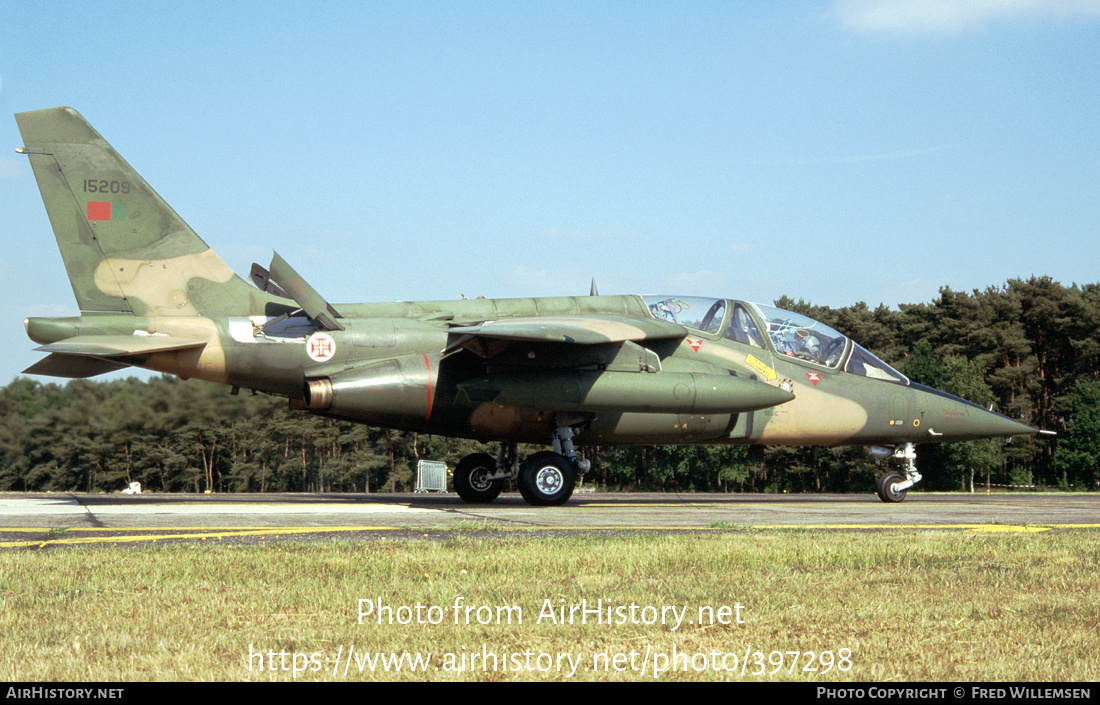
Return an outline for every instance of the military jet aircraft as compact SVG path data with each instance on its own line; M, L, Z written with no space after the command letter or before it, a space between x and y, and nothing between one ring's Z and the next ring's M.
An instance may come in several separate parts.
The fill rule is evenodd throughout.
M48 355L25 372L78 379L133 366L287 397L291 409L386 427L500 443L497 455L473 454L460 461L454 472L454 489L467 502L489 502L511 478L531 505L559 505L570 499L577 477L590 468L575 449L578 444L868 445L899 460L900 472L885 472L877 481L878 495L886 502L899 502L921 478L915 464L915 444L1035 433L1037 429L954 396L915 383L842 334L810 318L770 306L735 299L669 295L498 299L331 305L276 253L268 267L253 265L250 286L223 262L76 111L62 107L16 114L24 145L17 150L29 158L82 315L77 317L25 319L28 336ZM550 443L553 449L518 458L517 442Z

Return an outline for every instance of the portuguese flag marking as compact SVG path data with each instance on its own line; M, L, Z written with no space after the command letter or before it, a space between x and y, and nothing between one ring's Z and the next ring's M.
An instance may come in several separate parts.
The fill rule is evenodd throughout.
M87 204L87 219L91 221L119 221L125 219L126 211L125 204L120 202L115 202L89 201Z

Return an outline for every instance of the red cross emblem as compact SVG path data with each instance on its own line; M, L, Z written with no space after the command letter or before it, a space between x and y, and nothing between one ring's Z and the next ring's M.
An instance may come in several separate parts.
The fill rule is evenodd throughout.
M330 359L334 356L336 349L335 342L329 334L319 332L310 337L307 342L307 354L312 360L320 362L326 361Z

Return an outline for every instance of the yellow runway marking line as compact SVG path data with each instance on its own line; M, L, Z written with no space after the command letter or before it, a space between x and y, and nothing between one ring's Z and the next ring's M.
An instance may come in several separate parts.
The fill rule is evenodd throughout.
M339 526L328 527L318 526L182 526L178 527L61 527L11 528L0 527L0 533L9 532L47 532L51 531L67 533L84 532L137 532L160 531L187 531L218 532L263 531L280 529L290 531L309 531L324 530L345 531L361 529L365 530L378 529L392 529L398 527L380 526L375 527Z
M719 502L712 502L704 500L684 500L679 502L671 503L625 502L603 503L595 502L591 503L583 501L574 505L566 505L566 507L572 506L576 508L638 508L661 507L683 508L687 505L695 505L710 508L733 508L742 509L756 505L738 503L734 500ZM820 507L822 503L808 502L795 503L782 503L782 507ZM841 502L839 503L832 503L828 506L844 506L848 504L860 504L856 502Z
M663 507L682 508L686 505L697 504L704 504L708 506L717 506L711 503L694 502L687 500L683 502L671 503L647 503L643 502L631 503L620 502L614 503L591 503L583 502L573 505L573 508L606 508L610 507L617 508L635 508L658 507Z
M502 529L523 531L538 530L575 530L628 531L649 530L672 531L724 531L747 530L925 530L1007 532L1023 533L1047 531L1052 529L1075 528L1100 528L1100 524L997 525L981 524L779 524L775 525L731 524L727 526L588 526L501 527Z
M0 542L0 548L33 547L44 547L50 545L101 544L112 543L188 539L196 539L205 540L209 538L218 539L251 536L277 536L293 534L325 533L355 531L387 531L406 530L393 527L263 527L247 529L205 528L197 527L181 530L200 533L171 533L109 536L65 537L26 541ZM152 529L95 529L85 528L65 531L155 531L166 531L162 528ZM50 530L38 530L45 533Z
M110 536L59 537L22 541L0 542L0 548L42 547L54 545L66 545L153 542L160 540L207 539L218 539L253 536L274 536L363 531L376 532L418 532L426 535L432 532L447 531L449 527L336 526L331 527L195 527L166 532L163 528L145 527L128 529L86 528L69 529L65 532L161 532L165 533ZM677 532L718 531L734 529L755 530L936 530L996 533L1036 533L1062 528L1100 528L1100 524L1011 525L991 524L969 524L947 525L923 524L809 524L805 525L750 525L723 527L665 526L553 526L531 527L499 526L493 529L512 532L549 531L656 531ZM0 531L49 533L50 529L0 529Z
M1017 533L1038 532L1056 529L1089 528L1095 529L1100 528L1100 524L1042 524L1020 525L992 524L811 524L809 525L754 525L750 528L761 529L817 529L850 530L872 529L881 530L887 529L900 530L959 530L995 533L1001 532L1006 533L1013 532Z

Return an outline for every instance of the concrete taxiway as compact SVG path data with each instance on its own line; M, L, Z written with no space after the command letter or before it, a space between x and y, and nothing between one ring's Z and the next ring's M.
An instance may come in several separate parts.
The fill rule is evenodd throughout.
M0 494L0 547L12 548L60 544L138 542L170 539L267 537L338 536L350 537L444 529L448 527L553 532L590 531L679 531L750 528L901 530L949 529L973 531L1041 531L1062 528L1100 528L1100 494L948 494L914 493L902 504L883 504L874 495L612 494L579 492L562 507L531 507L516 494L507 494L488 505L468 505L453 494L272 494L164 495Z

